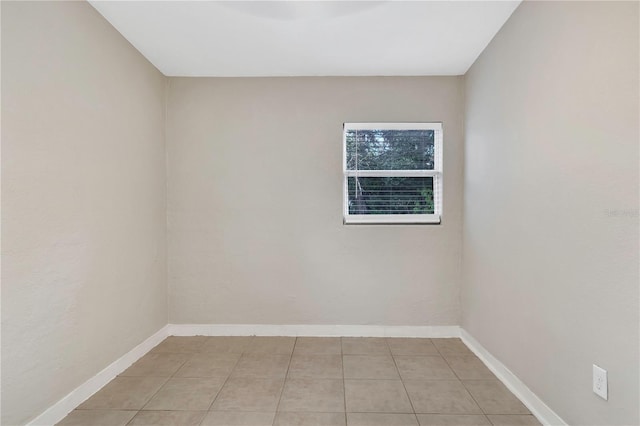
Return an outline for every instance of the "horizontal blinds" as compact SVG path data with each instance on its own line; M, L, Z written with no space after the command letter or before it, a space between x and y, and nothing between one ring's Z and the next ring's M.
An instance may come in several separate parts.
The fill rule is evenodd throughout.
M440 175L440 171L430 170L345 170L344 175L350 177L432 177Z
M374 222L378 217L385 222L392 222L398 217L397 223L439 222L441 211L442 187L442 127L440 123L345 123L344 135L345 221L352 219L361 223Z
M373 128L368 130L345 129L345 147L346 153L345 170L436 170L435 141L435 131L431 129L412 130L390 130Z
M432 177L423 178L405 177L347 177L348 202L349 214L434 214L435 210L434 199L434 182Z

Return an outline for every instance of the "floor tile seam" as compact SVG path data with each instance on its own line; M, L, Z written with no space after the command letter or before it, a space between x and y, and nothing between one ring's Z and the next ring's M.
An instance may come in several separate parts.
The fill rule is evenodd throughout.
M375 356L375 355L379 356L386 355L392 355L390 348L387 345L387 350L385 351L373 349L373 350L369 349L369 350L364 349L360 350L356 349L353 349L353 351L347 349L347 351L342 353L345 355L370 355Z
M485 416L490 424L490 425L495 426L496 426L491 420L488 415L485 414Z
M242 356L242 355L236 359L236 361L229 374L218 391L213 399L209 405L207 412L211 411L211 409L226 385L230 379L232 375L232 374L240 360ZM204 422L204 417L203 420Z
M381 380L379 381L386 380L386 381L403 380L400 378L385 378L367 377L345 377L344 381L345 380Z
M350 411L347 413L352 414L414 414L416 413L408 412L399 412L379 411Z
M415 413L421 415L434 415L457 416L482 416L488 419L486 415L482 412L478 413L459 412L443 411L428 411L430 412L423 411L419 411Z
M287 367L284 376L281 377L281 374L273 375L262 376L256 373L250 374L241 373L238 376L235 370L242 359L245 355L262 355L284 357L286 356L286 354L272 353L257 354L253 353L243 354L238 360L236 364L228 376L235 378L247 378L251 377L255 378L274 379L286 379L292 359L292 355L289 356Z
M531 413L529 414L494 414L484 415L492 426L497 426L496 424L491 421L490 415L493 416L529 416L534 418L539 423L538 419L532 414Z
M396 378L392 379L388 378L345 378L345 380L352 381L356 380L361 381L405 381L401 378ZM433 379L435 380L427 379L416 379L413 381L444 381L448 380L451 381L451 379ZM409 379L410 382L413 379Z
M346 412L344 411L331 411L321 410L317 411L313 410L279 410L275 412L278 413L304 413L325 414L342 414Z
M414 415L417 413L406 411L365 411L359 410L357 411L348 411L345 413L350 414L401 414Z
M173 409L169 410L165 409L154 409L148 410L142 409L138 411L141 412L199 412L206 413L210 411L206 410L202 410L186 409Z
M379 353L374 352L374 353L369 352L367 353L346 353L342 354L343 357L348 356L358 356L365 357L363 356L372 357L390 357L394 356L393 354L389 353Z
M448 377L442 378L430 377L428 378L401 378L401 380L406 381L441 381L439 382L446 381L461 381L456 377Z
M202 426L203 423L209 412L208 410L207 410L202 417L200 421L201 422L198 422L197 426Z
M315 378L322 379L322 378L329 379L338 379L342 378L344 381L344 376L343 359L341 355L335 354L317 354L313 355L309 354L306 354L302 356L329 357L327 356L335 357L339 357L341 368L341 377L321 377L303 376L299 376L291 375L292 371L287 372L286 378L311 378L311 379ZM293 371L294 374L305 374L304 371L296 373ZM295 351L291 359L291 364L293 363L293 359L295 355ZM322 371L326 370L323 366Z
M486 426L495 426L485 414L452 414L446 413L448 414L440 413L419 413L419 415L431 415L435 414L435 415L456 416L480 416L484 417L487 422L488 422ZM418 418L418 422L419 426L423 426L422 425ZM418 414L416 414L417 418Z
M442 412L438 411L432 412L425 412L419 411L414 413L406 412L401 412L379 411L348 411L347 414L406 414L425 415L433 415L456 416L479 416L488 417L482 413L466 413Z
M428 356L442 356L439 351L432 339L428 337L400 337L400 339L414 339L422 341L428 341L436 352L435 354L408 354L408 356L414 356L412 355L423 356L421 355ZM398 355L401 356L405 356L405 354L397 354L393 353L393 349L391 348L391 344L388 343L394 339L398 339L398 337L388 337L386 338L388 346L391 351L391 355L394 356Z
M412 400L407 389L397 364L395 357L392 356L393 361L396 369L396 371L400 377L400 382L401 382L406 395L408 400L409 400L412 411L415 417L416 413L415 408ZM417 417L416 415L416 419L417 421Z
M328 411L324 410L316 411L312 410L296 411L284 411L280 410L282 411L278 411L275 413L303 413L324 414L341 414L345 412L343 411Z
M115 410L138 411L142 411L145 406L151 401L168 381L169 381L170 377L138 376L117 376L90 397L86 399L88 400L97 394L101 391L109 384L119 377L130 378L139 378L137 379L151 378L164 379L163 383L159 386L157 390L147 399L146 398L139 408L133 408L129 409L125 408L95 408L89 410L109 410L113 411ZM77 406L75 409L79 409Z
M168 378L172 378L196 353L182 352L153 352L153 349L148 352L142 356L123 371L115 377L149 377ZM126 371L143 358L148 355L152 355L155 354L171 354L188 355L190 357L181 362L179 366L174 372L169 375L156 376L147 374L139 375L123 375Z
M298 338L296 337L295 336L294 344L291 351L287 368L282 384L282 386L276 407L276 414L279 410L279 409L282 399L286 385L287 378L289 373L289 370L291 365L291 361L293 357L293 353L294 353ZM275 415L274 417L274 423L275 421Z
M463 341L462 344L464 345L468 352L456 352L455 350L447 353L447 351L442 351L433 341L433 339L431 339L433 344L438 352L442 357L446 359L446 355L455 356L475 356L466 345Z
M190 355L185 361L181 363L180 367L174 371L174 373L170 376L169 377L170 379L176 377L177 379L176 375L186 364L188 362L195 357L197 353L191 353L188 355Z
M345 412L343 411L331 411L321 410L317 411L313 410L283 411L283 410L278 411L260 410L212 410L208 411L198 410L148 410L151 411L167 411L204 412L208 413L211 412L240 413L303 413L326 414L340 414ZM356 414L413 414L415 413L400 411L395 412L387 411L347 411L347 413ZM418 413L421 414L435 414L458 415L483 415L481 414L472 414L438 413Z
M406 358L444 358L442 355L438 354L412 354L402 353L400 354L392 354L391 356L395 357Z
M444 355L433 340L432 341L432 342L434 346L435 347L437 352L444 358Z
M342 372L343 398L344 413L345 425L348 425L347 409L346 396L346 388L345 375L343 346L342 345L342 338L339 339L340 345L340 355Z
M212 410L208 410L207 413L216 413L220 412L227 413L276 413L276 411L264 410L260 410L234 409L214 409Z
M416 412L402 411L364 411L360 410L352 411L331 411L321 410L317 411L313 410L280 410L276 411L262 410L211 410L207 411L203 410L143 410L147 412L195 412L207 414L212 413L267 413L271 414L286 413L302 413L325 414L388 414L429 415L452 416L482 416L488 419L488 415L481 413L465 413L446 411L420 411ZM488 414L494 416L523 416L534 417L532 414ZM104 411L135 411L139 413L143 411L129 410L101 410ZM96 411L94 410L83 410L86 411Z
M232 374L235 367L239 361L241 357L237 357L229 373L224 375L220 375L214 374L216 375L194 376L175 376L176 373L177 375L180 371L191 359L186 361L176 372L174 375L174 378L218 378L227 377L227 378ZM204 354L205 353L201 353L197 355ZM230 359L232 358L228 358L226 359Z
M442 357L449 368L453 373L458 380L461 381L463 381L462 380L458 374L455 370L451 365L447 359L444 356ZM466 390L466 387L465 388Z
M451 373L453 373L454 377L444 378L439 378L419 379L414 379L415 380L451 380L454 378L461 380L453 369L444 357L439 357L444 360ZM406 380L405 379L400 371L398 367L398 372L402 380ZM397 366L397 361L394 356L394 363L395 361ZM412 379L408 379L408 380L412 380Z
M288 377L285 372L284 374L273 375L267 376L268 375L252 374L233 374L229 375L230 378L237 379L261 379L268 380L266 379L279 380L286 380L290 377ZM309 378L310 377L291 377L295 379Z
M487 414L468 389L464 385L464 381L457 379L459 380L408 380L409 382L413 381L416 382L420 382L429 381L427 382L440 381L440 382L447 381L459 382L463 385L464 389L474 402L481 411L480 413L467 413L437 412L431 412L427 413L423 412L419 412L414 410L416 414L433 414L456 415L481 415L485 416L488 420ZM411 397L408 398L411 400Z
M276 413L280 412L287 413L314 413L335 414L344 413L344 411L308 410L288 411L278 410L280 411L258 410L240 410L236 409L230 410L227 409L223 410L145 410L143 411L150 412L158 411L165 412L173 412L177 411L182 412L197 412L208 413L213 412L236 413ZM412 414L435 415L458 416L486 416L482 413L456 413L448 411L428 411L430 412L419 411L415 413L407 411L368 411L356 410L352 411L348 410L345 412L352 414ZM486 415L499 416L528 416L535 417L531 414L504 414L493 413ZM143 410L122 410L101 409L99 410L81 410L84 411L134 411L139 412Z
M391 378L387 377L386 378L366 377L346 377L345 375L345 380L401 380L401 376L399 372L393 356L389 355L384 355L382 356L370 356L368 357L377 358L390 358L394 365L395 371L397 375L395 378ZM344 364L344 355L343 357L343 366ZM354 355L357 356L364 356L362 355ZM349 356L355 356L353 355L346 355Z
M133 417L132 415L132 418L127 422L125 426L131 425L134 420L140 412L140 411L139 409Z
M473 395L466 386L463 381L458 374L451 366L448 360L444 357L443 357L445 361L451 370L461 383L464 389L474 402L479 408L483 414L487 419L488 421L488 418L484 409L483 408Z
M489 420L491 424L493 424L488 418L488 414L495 414L493 413L487 413L487 412L481 405L476 398L472 393L467 387L465 383L465 381L492 381L497 380L497 378L495 379L488 379L484 380L480 379L472 380L460 380L463 386L467 392L478 406L487 419Z
M286 380L291 379L306 379L329 380L345 380L342 373L339 377L337 374L334 376L320 376L316 374L311 374L307 375L305 372L301 372L289 371L285 378Z
M140 411L140 409L126 408L82 408L76 407L73 411L137 411L135 412Z
M206 413L209 411L205 410L184 409L174 409L170 410L164 409L156 409L154 410L139 410L139 412L143 411L148 412L195 412ZM121 411L119 410L109 410L112 411Z
M463 378L458 371L456 371L449 361L449 359L443 357L450 368L462 382L462 380L470 381L479 380L479 381L484 380L498 380L496 376L480 361L481 365L481 368L485 368L491 374L491 378ZM470 358L473 356L465 356Z
M153 395L139 408L139 411L143 411L145 408L150 402L163 388L177 373L186 363L192 356L193 358L193 353L190 353L191 357L182 362L180 366L168 377L166 379Z

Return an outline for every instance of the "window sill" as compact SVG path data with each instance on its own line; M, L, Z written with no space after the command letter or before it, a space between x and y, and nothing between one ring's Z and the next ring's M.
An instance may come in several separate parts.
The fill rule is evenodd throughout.
M346 215L343 219L343 225L369 225L373 224L378 225L437 225L441 224L441 215L432 215Z

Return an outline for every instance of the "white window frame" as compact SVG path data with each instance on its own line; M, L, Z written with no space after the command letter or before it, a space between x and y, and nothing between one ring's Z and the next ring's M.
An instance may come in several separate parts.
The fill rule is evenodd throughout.
M441 122L373 123L344 123L343 128L343 224L441 224L442 215L443 171L442 151L443 141L443 127ZM347 170L346 134L353 130L434 130L434 170ZM434 184L434 214L390 214L386 215L376 214L367 215L349 214L348 183L348 177L433 177Z

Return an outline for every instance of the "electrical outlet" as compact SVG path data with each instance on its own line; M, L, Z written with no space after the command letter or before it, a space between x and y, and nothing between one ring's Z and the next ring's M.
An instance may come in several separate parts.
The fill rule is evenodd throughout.
M607 371L598 366L593 363L593 392L605 400L608 400L608 390Z

